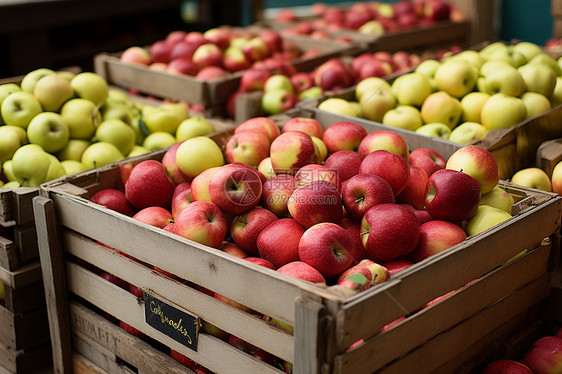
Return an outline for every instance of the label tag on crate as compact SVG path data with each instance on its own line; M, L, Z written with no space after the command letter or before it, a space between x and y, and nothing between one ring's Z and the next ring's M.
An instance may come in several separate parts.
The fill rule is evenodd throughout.
M200 322L199 317L186 313L168 304L149 293L143 290L145 306L145 319L148 324L159 331L169 336L180 343L197 352L197 345Z

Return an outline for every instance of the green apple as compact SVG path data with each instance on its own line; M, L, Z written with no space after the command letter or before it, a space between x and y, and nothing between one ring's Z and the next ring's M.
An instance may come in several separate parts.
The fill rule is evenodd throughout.
M493 190L482 195L480 201L479 205L486 205L494 207L500 209L509 213L511 213L511 208L514 203L514 199L513 196L500 187L496 185Z
M70 139L67 143L61 150L56 153L57 158L62 161L67 160L81 161L82 155L86 148L91 144L91 140L81 139Z
M464 50L448 58L447 61L450 60L460 59L465 61L469 63L478 70L479 70L485 61L485 60L482 56L478 51L467 49L469 50Z
M60 114L52 112L42 112L35 116L28 125L27 132L28 142L42 146L45 151L51 153L55 153L59 151L68 143L70 130L68 126Z
M315 150L316 158L316 163L317 163L321 164L327 157L329 152L326 145L323 140L315 136L311 136Z
M525 82L519 71L515 68L505 63L501 64L497 61L489 61L484 64L481 70L481 74L485 71L484 75L478 78L477 83L477 87L479 91L491 94L497 93L501 93L512 96L520 96L525 90ZM493 63L494 68L485 68L490 66L489 63Z
M488 131L484 126L479 123L475 122L463 122L454 128L449 136L448 140L457 143L461 144L465 144L474 140L480 140L484 139Z
M50 160L50 164L47 171L47 175L45 177L45 181L43 182L46 182L62 177L66 175L66 172L62 164L54 155L47 153L49 160Z
M383 117L382 122L385 125L393 127L405 129L413 131L420 127L423 124L420 112L417 108L413 106L403 105L399 105L394 108L386 112Z
M468 220L466 225L465 230L469 236L475 235L511 218L511 214L501 209L487 205L479 205L478 209L476 213L473 217Z
M16 128L21 129L21 128L13 126L0 126L0 163L4 162L11 159L16 150L22 146L26 142L22 142L22 139L18 131L15 130Z
M362 80L356 85L355 90L355 97L359 102L366 94L371 95L381 89L389 89L391 87L387 81L379 77L369 77Z
M66 70L60 70L55 72L57 73L57 74L65 79L70 82L72 81L72 79L77 75L74 72Z
M122 155L127 155L132 149L135 144L135 131L131 126L122 121L117 119L109 120L101 122L95 131L95 140L110 143L117 147Z
M354 114L355 117L363 117L362 108L359 102L355 101L348 101L349 105Z
M7 180L8 181L17 181L17 179L13 173L12 165L13 161L11 159L6 161L2 164L2 170L3 174Z
M432 91L431 85L429 80L425 75L415 72L414 72L401 75L397 77L391 86L391 90L396 98L399 105L421 106L423 102Z
M142 146L150 151L153 151L159 149L166 148L176 143L176 138L172 134L162 131L158 132L154 132L148 135L145 139Z
M529 61L538 54L542 52L542 48L537 45L533 43L525 41L522 41L517 43L512 46L512 49L522 54L525 58L527 62Z
M428 78L433 92L436 90L436 86L434 78L435 77L435 73L441 64L438 60L432 59L425 59L415 68L415 72L425 75Z
M527 119L543 113L552 109L551 102L547 97L542 94L535 92L524 92L521 98L525 106L526 110L526 117Z
M111 163L120 161L125 158L120 152L117 147L112 144L104 142L97 142L92 144L83 152L82 156L81 161L84 165L86 169L93 169L101 167Z
M535 167L528 167L530 168L525 168L518 171L511 177L511 182L519 185L537 189L550 192L552 190L551 183L550 179L546 172L539 168Z
M101 109L101 119L104 120L118 119L128 124L132 125L135 117L134 109L130 106L126 104L120 103L111 103L107 102Z
M168 103L164 103L158 108L170 110L180 121L180 122L184 120L189 118L189 113L188 108L185 103L179 102L166 102Z
M474 122L481 123L481 118L480 114L483 107L485 103L490 97L489 93L474 91L476 92L471 92L461 98L460 102L462 110L461 119L466 122Z
M6 183L1 186L1 188L8 189L15 189L21 187L21 183L18 181L11 181L7 183Z
M346 100L341 98L328 98L320 103L318 106L318 109L324 111L335 114L346 116L356 116L355 108Z
M163 107L149 108L151 107L144 107L143 110L143 119L146 125L148 130L152 133L162 131L167 132L171 134L175 134L175 132L180 123L183 119L177 115L177 113L169 108Z
M429 95L424 102L421 108L421 116L424 123L429 123L438 122L446 124L451 130L455 127L459 121L462 112L462 108L459 100L456 98L443 91L438 91Z
M80 98L76 98L68 101L61 107L61 116L68 126L70 131L70 138L77 139L90 139L94 136L96 127L100 121L101 117L98 109L92 101Z
M177 129L175 134L177 143L196 136L205 136L210 134L214 131L213 127L208 120L201 116L196 116L183 120L179 125Z
M516 50L513 49L512 46L507 46L507 48L502 49L498 49L490 53L487 57L487 61L495 60L499 60L504 61L512 66L516 68L526 63L527 61L524 55Z
M65 171L65 175L73 175L87 170L83 164L79 161L73 160L65 160L61 161L61 163Z
M46 180L47 173L51 163L51 160L48 153L44 151L42 147L36 144L27 144L19 148L14 154L12 158L12 168L13 174L17 181L21 181L21 186L30 187L37 187Z
M135 144L138 145L142 145L143 142L146 136L150 133L145 124L142 118L142 116L135 116L132 120L131 126L135 132Z
M557 60L547 54L543 52L539 53L529 60L528 64L543 64L550 67L555 73L558 77L562 75L562 70L560 66L558 65Z
M108 86L106 81L102 77L95 73L91 72L83 72L74 76L70 82L71 87L78 97L92 101L97 106L103 105L108 97Z
M482 108L481 115L482 125L489 130L505 128L508 128L522 122L526 117L526 109L525 105L521 99L501 93L498 93L491 96L486 102Z
M430 123L422 125L414 131L419 134L431 137L435 137L444 139L448 139L451 133L451 129L446 125L442 123Z
M525 83L526 91L536 92L548 97L552 96L556 83L556 79L557 77L554 71L546 65L540 64L526 64L518 69Z
M36 83L42 78L47 75L55 74L55 71L47 68L41 68L30 72L25 75L22 80L20 85L22 90L33 94Z
M0 108L4 99L10 94L17 91L21 91L21 90L20 86L14 83L8 83L0 85ZM5 124L0 113L0 115L0 125L1 125Z
M313 99L317 99L323 96L323 92L321 88L318 86L313 86L299 93L298 98L302 101Z
M144 147L140 145L135 145L131 151L128 155L125 156L128 158L130 158L138 156L143 155L150 152L149 150Z
M207 137L194 137L183 142L178 148L176 152L176 163L181 172L189 178L194 178L202 172L210 168L224 165L224 156L219 146L211 139Z
M557 106L561 104L562 104L562 77L557 77L555 87L550 99L553 107Z
M375 91L368 92L360 97L359 104L360 104L362 117L375 122L381 122L385 113L396 106L396 99L390 90L390 86L386 85Z
M465 95L473 90L475 86L477 77L470 63L459 59L451 59L441 64L435 73L435 83L437 90L445 91L450 95L457 98L461 98Z
M264 88L264 92L267 92L275 90L283 90L292 94L294 94L294 88L289 77L285 75L281 74L273 74L265 81Z
M507 45L502 42L498 41L489 44L483 47L479 52L482 57L486 60L488 59L488 56L496 51L503 50L507 49Z
M23 129L27 129L27 127L32 118L43 111L43 110L39 101L34 95L25 91L16 91L9 95L4 99L0 108L0 112L3 120L6 125L10 125L22 127Z
M74 96L74 92L69 82L58 74L54 73L46 76L40 79L36 84L34 88L33 94L39 101L44 110L47 111L55 112L59 111L63 104Z

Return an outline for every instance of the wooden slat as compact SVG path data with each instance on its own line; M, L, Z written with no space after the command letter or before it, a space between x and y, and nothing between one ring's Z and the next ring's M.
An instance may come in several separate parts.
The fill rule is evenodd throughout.
M327 325L330 324L330 317L326 315L325 307L320 303L300 298L296 300L296 320L295 329L296 339L294 344L295 356L294 368L298 368L298 373L319 373L324 369L322 366L326 359L325 355L329 340L334 338L330 335L326 335L327 329Z
M170 301L180 306L193 314L200 316L206 321L267 351L291 362L293 361L294 338L286 332L274 328L263 320L237 309L192 288L175 281L147 267L118 254L114 251L93 242L73 232L64 232L63 243L68 252L90 263L95 263L97 267L117 276L136 286L165 297ZM68 287L72 290L72 284Z
M515 262L496 270L468 286L464 287L441 303L425 309L391 329L374 337L355 349L337 357L335 361L335 370L339 373L361 373L360 368L365 367L362 362L367 358L369 363L368 369L369 373L380 368L392 360L397 358L420 345L426 341L459 323L492 304L506 295L518 290L527 284L547 273L548 262L551 246L545 245Z
M28 264L14 271L10 271L1 267L0 268L0 281L13 288L17 288L22 287L42 279L41 278L41 266L40 262Z
M558 230L560 223L560 198L554 198L545 203L475 236L470 237L464 242L412 266L396 278L397 283L382 284L378 287L358 294L357 299L345 305L342 309L338 323L337 335L340 339L338 347L343 349L359 339L376 335L384 325L406 314L413 312L430 300L444 294L452 289L458 288L490 271L525 249L532 248L537 242ZM528 230L529 226L534 228L532 235ZM385 309L379 306L385 304Z
M25 350L40 345L48 343L48 322L46 309L42 309L23 314L19 314L15 315L7 309L0 307L0 343L10 349L14 350Z
M17 246L11 239L0 236L0 267L1 267L9 271L17 270L19 263L17 253Z
M19 257L19 261L24 262L34 260L39 258L38 250L37 235L35 225L33 222L23 225L19 225L14 228L14 241L18 249Z
M45 345L34 348L27 351L14 351L0 345L0 372L3 372L2 368L9 373L15 374L16 373L40 373L41 369L45 369L51 365L51 348L49 345Z
M34 218L33 207L32 199L39 194L39 190L37 187L20 187L12 190L14 197L14 202L13 200L15 218L17 225L23 225L30 222L33 222Z
M12 194L10 189L0 189L0 224L3 226L10 226L15 224L15 221L13 207L13 199Z
M17 288L12 288L9 286L5 286L5 294L6 294L4 306L14 314L25 313L29 311L45 307L45 296L43 284L41 280L36 281Z
M55 374L69 373L72 369L72 352L66 284L63 256L53 202L45 197L37 196L34 200L34 210L39 246L42 273L47 304L51 342L53 349L53 365Z
M74 361L74 357L77 353L88 361L89 363L94 365L100 373L130 374L134 372L127 367L117 363L117 358L114 353L111 352L82 334L74 331L72 337L73 347L76 353L73 354L74 374L81 372L86 369L76 369L76 364Z

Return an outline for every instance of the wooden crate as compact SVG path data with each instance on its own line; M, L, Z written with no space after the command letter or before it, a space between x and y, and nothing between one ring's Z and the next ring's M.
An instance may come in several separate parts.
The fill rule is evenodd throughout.
M293 364L295 373L406 373L415 368L417 373L454 372L468 361L476 363L489 346L528 323L528 311L547 296L550 286L550 276L558 257L562 198L555 194L521 187L505 182L500 183L516 200L512 218L406 270L387 282L360 293L349 293L337 286L321 287L271 271L108 210L90 202L88 198L103 187L123 188L119 166L142 161L145 156L44 185L34 202L44 282L49 296L47 301L53 342L55 371L71 367L76 336L87 344L92 356L99 355L101 362L123 360L142 373L176 373L166 352L172 348L217 373L282 373L278 369L262 362L210 335L199 332L196 352L147 324L144 301L98 276L86 263L118 276L178 310L200 318ZM211 290L294 327L294 335L273 326L258 316L241 311L217 300L195 288L167 277L151 267L157 267L199 286ZM127 323L150 337L151 351L141 340L124 335L104 318L94 318L95 313L108 314ZM421 310L427 302L452 290L458 291L436 304ZM402 316L407 318L381 334L382 327ZM348 346L363 338L364 343L350 350ZM154 152L149 157L158 159L164 153ZM525 254L512 261L507 261L524 250ZM131 260L111 248L140 260ZM224 145L227 135L216 141Z
M550 140L544 142L538 147L536 155L536 167L543 169L551 179L552 175L552 171L558 162L562 161L562 138L559 138Z

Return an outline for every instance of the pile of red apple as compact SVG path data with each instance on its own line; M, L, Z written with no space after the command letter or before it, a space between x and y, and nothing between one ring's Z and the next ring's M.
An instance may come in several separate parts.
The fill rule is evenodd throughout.
M466 16L454 5L442 0L402 0L394 3L378 2L356 2L346 9L335 6L330 6L319 3L313 5L311 9L314 15L319 17L312 21L299 21L292 9L283 9L275 19L280 22L295 22L297 23L283 30L284 34L304 34L316 38L330 38L330 31L349 30L355 30L363 34L378 35L389 32L395 32L420 27L426 27L434 25L438 21L448 20L457 21L464 21Z
M208 137L195 137L173 145L163 156L162 161L152 160L143 161L132 167L122 190L106 189L93 194L90 200L140 221L289 276L324 285L337 285L359 291L385 281L398 271L464 241L468 237L510 217L509 213L497 214L494 202L506 199L498 194L498 165L490 153L481 147L467 146L454 153L447 161L429 147L411 151L402 136L390 131L377 131L370 134L355 122L338 122L324 129L316 119L296 117L284 123L281 129L269 118L257 117L246 121L237 127L223 149ZM210 295L250 313L259 313L206 289Z

